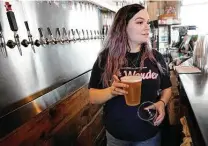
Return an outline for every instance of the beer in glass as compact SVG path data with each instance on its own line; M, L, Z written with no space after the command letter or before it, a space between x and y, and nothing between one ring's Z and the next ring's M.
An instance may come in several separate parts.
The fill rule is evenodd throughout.
M135 106L139 104L140 104L141 98L141 93L142 77L140 76L123 76L125 77L121 77L121 82L129 85L129 87L124 89L129 93L125 95L125 100L127 105L131 106Z

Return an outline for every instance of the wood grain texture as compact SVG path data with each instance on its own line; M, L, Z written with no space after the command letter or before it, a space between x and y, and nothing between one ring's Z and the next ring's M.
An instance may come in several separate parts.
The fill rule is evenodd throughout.
M0 146L51 146L60 145L62 146L67 145L67 146L86 145L93 146L98 136L103 130L104 133L102 122L102 105L91 105L88 100L89 96L88 92L87 85L82 88L69 97L65 98L56 104L52 107L44 111L30 120L26 123L2 139L0 141ZM99 138L103 140L103 137Z

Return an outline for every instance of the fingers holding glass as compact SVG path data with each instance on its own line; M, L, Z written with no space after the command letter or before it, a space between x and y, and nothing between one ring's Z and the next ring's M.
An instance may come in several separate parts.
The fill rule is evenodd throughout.
M137 114L138 114L139 118L145 121L147 121L151 123L153 126L154 124L154 123L157 117L157 113L158 114L155 106L153 102L147 101L145 102L144 102L139 106Z

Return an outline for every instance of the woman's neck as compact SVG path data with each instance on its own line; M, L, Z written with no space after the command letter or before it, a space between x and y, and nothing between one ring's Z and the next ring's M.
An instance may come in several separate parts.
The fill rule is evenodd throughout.
M133 45L134 44L130 45L130 53L135 53L140 51L141 45L139 44L135 44Z

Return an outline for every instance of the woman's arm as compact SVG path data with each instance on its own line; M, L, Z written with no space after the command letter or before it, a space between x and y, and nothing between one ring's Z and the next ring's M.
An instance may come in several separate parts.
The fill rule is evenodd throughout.
M171 96L172 92L171 87L167 88L162 91L160 100L164 101L165 105L167 105Z
M164 89L162 92L160 100L154 104L158 113L158 115L154 122L155 127L156 126L160 125L163 120L165 116L165 107L168 103L172 93L171 87ZM154 108L153 106L152 108Z
M118 95L124 95L128 93L124 90L124 88L128 88L129 86L125 84L120 82L120 81L116 75L113 75L114 82L113 82L112 86L104 89L100 89L90 88L89 93L89 98L91 103L94 104L100 104L104 103L114 97Z
M89 100L90 98L90 103L95 104L100 104L104 103L112 98L114 96L110 93L112 93L112 91L111 87L103 89L98 89L90 88L89 93L89 98L90 96Z

